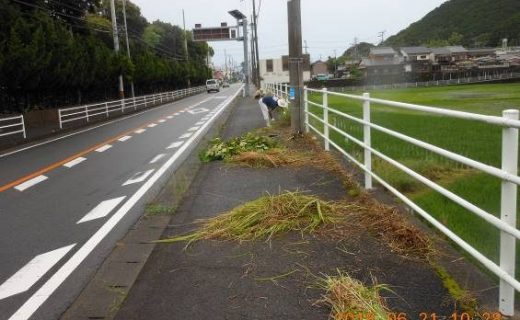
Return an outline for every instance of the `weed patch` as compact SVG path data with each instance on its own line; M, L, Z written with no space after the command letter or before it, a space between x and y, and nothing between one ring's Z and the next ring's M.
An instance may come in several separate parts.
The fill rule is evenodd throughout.
M325 291L320 300L316 301L315 305L327 305L331 310L331 318L337 320L358 319L358 315L363 315L371 319L380 320L387 320L389 311L380 293L383 290L390 290L384 285L375 285L371 287L366 287L359 281L350 277L347 273L342 272L338 270L338 275L334 276L325 275L318 279L316 287Z
M231 157L240 153L250 151L264 151L276 146L276 142L272 139L266 136L256 135L252 133L247 133L245 136L237 137L225 142L218 138L211 141L210 146L207 150L201 153L200 157L201 161L206 162L229 159Z

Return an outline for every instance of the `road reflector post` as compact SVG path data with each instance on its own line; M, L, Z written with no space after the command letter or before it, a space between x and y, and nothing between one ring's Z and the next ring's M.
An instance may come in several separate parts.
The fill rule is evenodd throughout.
M372 177L370 173L372 170L372 162L371 151L367 148L371 148L371 127L367 124L363 124L363 134L365 147L364 150L364 164L366 169L365 174L365 189L368 190L372 189ZM363 105L363 121L370 123L371 119L370 112L371 114L370 107L370 93L364 93L363 96L364 100Z

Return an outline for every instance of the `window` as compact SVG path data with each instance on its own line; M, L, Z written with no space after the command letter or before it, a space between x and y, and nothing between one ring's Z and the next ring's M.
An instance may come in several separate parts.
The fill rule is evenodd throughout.
M266 62L266 71L269 72L273 72L273 60L271 59L267 59Z

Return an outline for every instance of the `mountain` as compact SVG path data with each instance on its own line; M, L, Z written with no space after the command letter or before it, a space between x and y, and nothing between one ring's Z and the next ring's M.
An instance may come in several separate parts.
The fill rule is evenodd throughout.
M471 47L500 46L503 38L509 38L509 45L520 45L520 0L450 0L435 9L419 20L397 34L388 38L384 44L388 46L410 46L423 45L438 46L460 44Z

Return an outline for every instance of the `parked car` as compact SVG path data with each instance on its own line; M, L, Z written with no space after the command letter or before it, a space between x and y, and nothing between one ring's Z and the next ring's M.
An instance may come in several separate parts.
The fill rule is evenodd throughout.
M206 82L206 89L209 94L212 91L220 92L220 87L219 82L217 79L208 79Z
M321 80L319 81L325 80L329 80L329 78L330 78L328 74L318 74L313 77L317 80Z
M222 86L224 88L231 86L230 85L228 81L223 81Z

